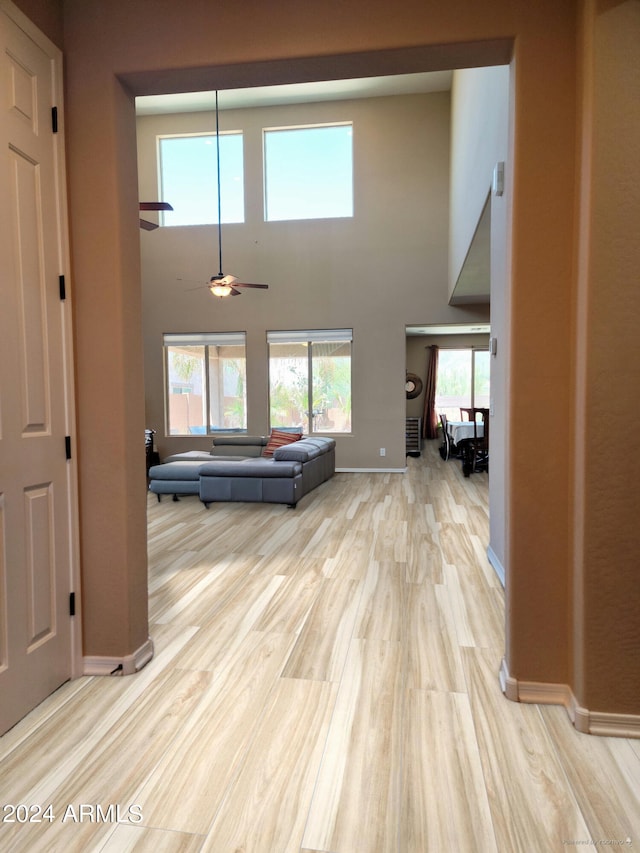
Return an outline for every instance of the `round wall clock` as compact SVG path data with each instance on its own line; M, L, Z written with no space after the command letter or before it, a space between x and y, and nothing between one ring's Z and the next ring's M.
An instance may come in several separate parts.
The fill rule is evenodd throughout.
M422 391L423 385L422 380L415 374L407 372L405 381L406 399L413 399L419 396Z

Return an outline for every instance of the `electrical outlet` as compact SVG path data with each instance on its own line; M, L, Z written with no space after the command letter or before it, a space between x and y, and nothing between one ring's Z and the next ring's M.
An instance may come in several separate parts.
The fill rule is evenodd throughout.
M386 448L380 448L380 456L382 457L386 456Z

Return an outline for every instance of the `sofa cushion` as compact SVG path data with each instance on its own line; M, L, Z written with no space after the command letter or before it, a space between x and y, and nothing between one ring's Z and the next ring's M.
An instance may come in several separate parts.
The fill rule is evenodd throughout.
M222 477L245 478L291 478L301 474L302 467L299 461L291 461L276 465L273 460L264 458L246 459L234 462L222 459L202 464L199 471L200 478Z
M232 457L236 456L253 457L258 457L262 455L262 451L268 440L266 436L259 436L243 434L232 434L230 435L222 435L214 437L211 453L212 457Z
M299 441L302 437L302 433L298 432L294 432L275 429L272 429L268 442L262 453L263 457L271 457L276 449L289 444Z
M212 441L214 447L225 446L265 445L267 442L267 437L263 436L242 434L216 435Z
M277 461L299 461L303 463L322 455L328 452L335 447L335 440L330 438L317 436L319 437L308 437L303 439L298 443L278 448L274 453L274 459Z
M188 451L180 453L174 454L168 456L163 459L163 463L187 461L199 461L203 462L208 461L212 458L211 452L205 451Z

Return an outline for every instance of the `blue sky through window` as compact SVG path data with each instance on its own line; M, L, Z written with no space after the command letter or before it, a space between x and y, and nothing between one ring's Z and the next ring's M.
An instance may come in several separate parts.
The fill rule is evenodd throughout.
M353 178L352 125L343 125L265 130L264 136L265 162L265 217L267 221L343 217L353 217Z
M202 135L167 137L160 137L161 197L172 205L174 210L164 214L163 225L168 226L207 224L218 224L217 195L217 151L215 134ZM220 135L221 193L221 217L223 223L244 222L243 138L241 133L226 133Z

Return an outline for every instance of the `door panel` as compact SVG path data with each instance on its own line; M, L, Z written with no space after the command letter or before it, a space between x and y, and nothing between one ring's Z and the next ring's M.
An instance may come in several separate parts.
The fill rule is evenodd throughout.
M9 150L13 195L11 209L14 216L15 240L14 252L18 261L17 275L15 282L17 299L19 343L21 358L21 394L23 405L23 433L44 433L50 425L48 406L48 371L44 334L47 330L46 307L42 292L44 283L39 264L41 245L38 235L41 225L39 211L41 195L39 183L39 165L31 162L21 153Z
M0 339L2 346L0 369L0 728L1 734L70 677L72 666L71 627L69 596L72 586L72 553L71 532L74 528L71 469L64 450L70 411L66 370L64 315L59 288L64 229L57 192L62 182L51 118L54 84L54 61L21 28L0 12L0 191L4 226L0 231Z

